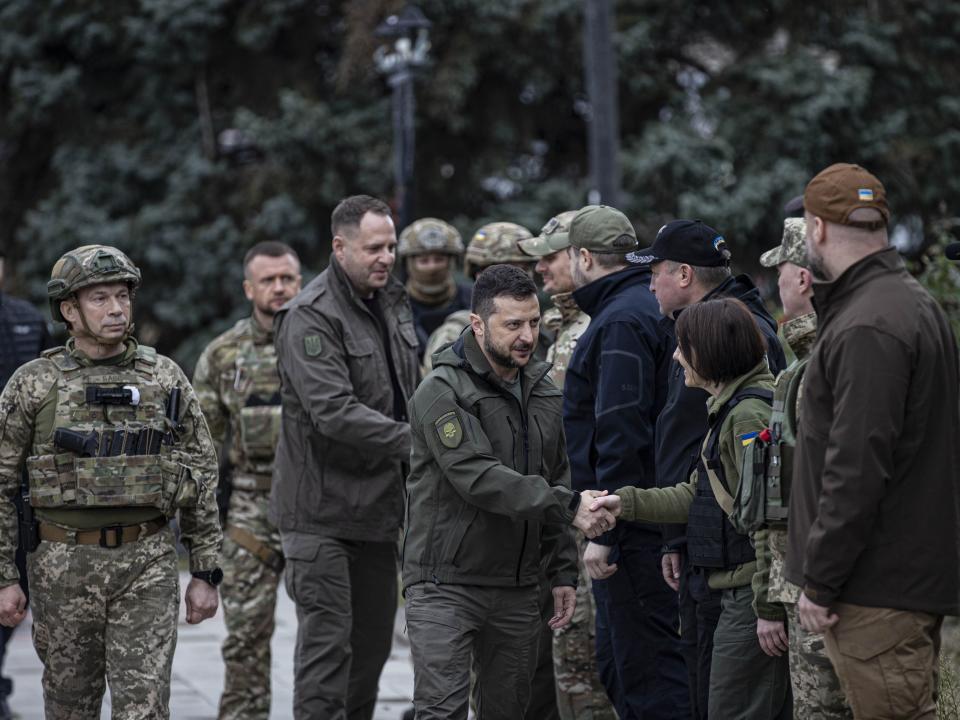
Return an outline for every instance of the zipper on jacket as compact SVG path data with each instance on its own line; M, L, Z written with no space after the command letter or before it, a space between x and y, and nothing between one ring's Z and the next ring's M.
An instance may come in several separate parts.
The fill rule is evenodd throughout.
M516 584L519 586L520 576L529 527L528 522L525 518L523 525L523 537L515 571ZM523 436L525 475L529 469L529 451L528 428L525 415L521 404L521 417ZM516 461L516 428L508 415L507 421L511 431L511 435L513 439L512 450L513 459Z

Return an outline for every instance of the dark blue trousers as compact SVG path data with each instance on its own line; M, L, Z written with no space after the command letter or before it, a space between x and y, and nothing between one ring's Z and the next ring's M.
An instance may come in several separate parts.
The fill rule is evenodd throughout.
M652 720L686 718L690 713L686 666L681 653L677 596L663 580L660 568L660 538L647 530L626 525L620 528L620 542L611 550L610 561L618 565L618 571L607 580L592 582L597 607L596 644L599 675L621 720Z

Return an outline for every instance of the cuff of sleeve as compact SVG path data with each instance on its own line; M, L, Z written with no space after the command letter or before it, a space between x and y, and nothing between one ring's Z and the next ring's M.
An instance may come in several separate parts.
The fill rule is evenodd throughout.
M808 580L803 588L803 592L810 601L817 605L824 607L830 607L836 599L836 594L821 586L813 584Z
M191 554L189 564L191 573L198 572L204 572L214 570L219 566L218 561L218 556L214 554L195 555Z
M551 587L553 588L566 586L576 588L578 584L578 577L575 575L570 575L563 573L554 576L551 582Z
M637 510L634 495L631 491L635 489L631 485L620 489L614 492L620 497L621 507L621 514L619 520L631 521L635 519Z
M773 603L766 601L758 601L754 604L757 617L768 621L775 621L782 622L786 620L786 613L781 603Z

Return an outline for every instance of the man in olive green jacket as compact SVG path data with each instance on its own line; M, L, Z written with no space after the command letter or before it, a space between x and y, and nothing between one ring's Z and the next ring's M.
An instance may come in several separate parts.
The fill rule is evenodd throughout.
M563 627L572 617L578 572L571 523L592 538L612 526L612 517L606 512L591 515L586 501L569 489L569 470L561 421L561 392L545 377L551 366L531 359L537 341L540 312L535 285L524 271L500 264L481 273L474 290L471 324L454 344L437 356L435 368L419 387L409 405L413 448L408 482L408 519L403 555L403 582L407 604L407 623L415 669L415 702L418 719L466 717L472 658L477 672L476 694L478 714L485 718L521 718L527 705L539 623L538 582L541 558L548 557L547 576L553 588L555 610L550 627Z

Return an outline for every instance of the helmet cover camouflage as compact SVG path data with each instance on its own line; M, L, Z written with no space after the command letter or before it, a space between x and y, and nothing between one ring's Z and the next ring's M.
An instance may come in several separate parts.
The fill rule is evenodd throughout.
M60 322L66 322L60 311L60 303L74 295L79 289L97 284L121 282L127 283L133 291L141 284L141 272L123 252L110 246L102 245L87 245L69 251L62 256L53 267L47 289L53 320Z
M804 268L809 268L805 239L805 220L801 218L785 218L782 240L780 245L765 252L761 255L760 262L762 266L774 268L785 262L790 262Z
M456 256L460 256L465 252L461 234L454 226L439 219L428 217L417 220L404 229L398 238L398 257L406 257L430 253L440 253Z
M465 273L470 276L493 264L521 263L533 263L534 259L520 249L519 242L533 237L530 231L518 224L509 222L495 222L484 225L475 232L467 247L464 266Z

